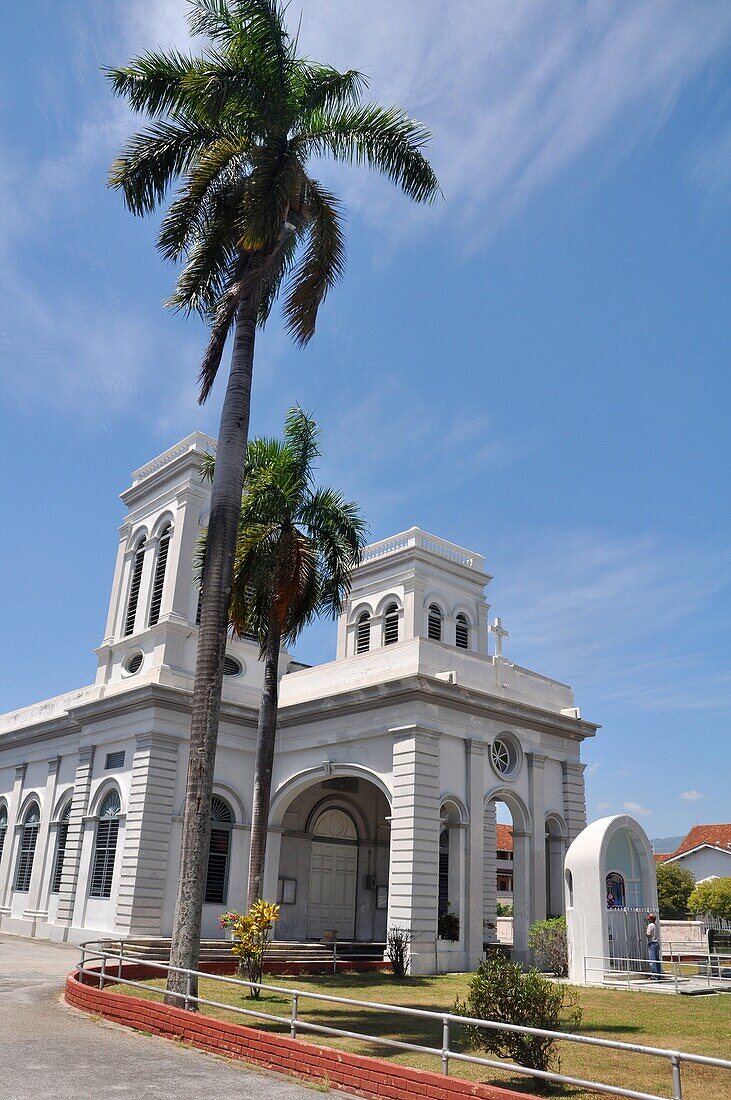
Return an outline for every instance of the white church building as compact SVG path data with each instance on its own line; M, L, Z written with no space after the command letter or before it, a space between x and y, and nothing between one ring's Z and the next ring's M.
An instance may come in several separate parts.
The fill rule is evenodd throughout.
M381 942L394 924L411 929L413 973L471 968L487 943L496 939L496 804L505 803L512 814L514 851L514 952L524 960L530 922L563 911L563 866L566 847L586 825L581 742L598 728L582 719L569 687L515 664L504 655L501 620L489 626L484 557L414 527L366 548L337 628L337 659L308 668L283 653L279 720L263 896L282 903L277 938L294 941L320 940L327 931L346 941ZM192 580L193 551L207 516L210 489L199 477L200 457L216 442L196 432L135 472L121 499L128 510L120 534L109 608L94 684L0 717L0 929L73 942L102 936L153 937L170 935L176 894L197 634L198 595ZM255 641L231 639L226 660L203 923L203 936L217 936L219 913L245 905L256 719L264 671ZM459 919L458 940L439 939L439 917L448 910Z

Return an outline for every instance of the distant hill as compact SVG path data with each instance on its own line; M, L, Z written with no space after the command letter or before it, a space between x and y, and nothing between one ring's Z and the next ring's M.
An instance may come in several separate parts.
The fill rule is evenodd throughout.
M651 843L655 852L661 854L666 854L675 851L684 838L684 834L680 836L675 836L652 839Z

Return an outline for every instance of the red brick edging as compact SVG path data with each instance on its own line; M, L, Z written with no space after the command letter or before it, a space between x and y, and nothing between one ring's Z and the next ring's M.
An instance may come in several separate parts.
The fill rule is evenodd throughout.
M65 999L72 1006L133 1028L169 1038L182 1039L203 1050L230 1058L238 1058L285 1074L325 1081L333 1088L370 1098L394 1100L419 1100L424 1097L434 1100L525 1100L525 1096L503 1088L470 1082L321 1046L168 1006L158 1002L111 992L83 982L77 970L66 978ZM135 964L123 964L122 975L132 981L149 977L149 969Z

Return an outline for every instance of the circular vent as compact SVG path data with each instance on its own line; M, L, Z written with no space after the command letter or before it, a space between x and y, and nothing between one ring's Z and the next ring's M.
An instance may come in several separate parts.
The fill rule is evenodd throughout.
M490 749L490 760L495 771L498 775L508 778L514 777L519 769L521 761L520 751L513 739L505 735L495 739Z
M224 676L235 676L240 674L242 670L242 664L234 658L228 655L224 657L223 672Z
M128 674L133 675L139 671L143 663L143 655L141 652L137 652L128 657L124 665L124 669Z

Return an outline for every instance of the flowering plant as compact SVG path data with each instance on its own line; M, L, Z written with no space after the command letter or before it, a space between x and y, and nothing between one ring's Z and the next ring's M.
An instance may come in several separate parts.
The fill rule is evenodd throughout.
M237 922L241 920L243 915L237 912L238 911L229 910L218 918L219 925L222 930L231 929L234 927Z
M275 923L279 918L279 905L259 899L246 915L236 914L237 920L231 925L235 940L231 952L239 958L239 971L247 970L249 982L256 983L250 987L250 997L258 999L260 995L259 984L261 980L265 958L271 941L271 933Z

